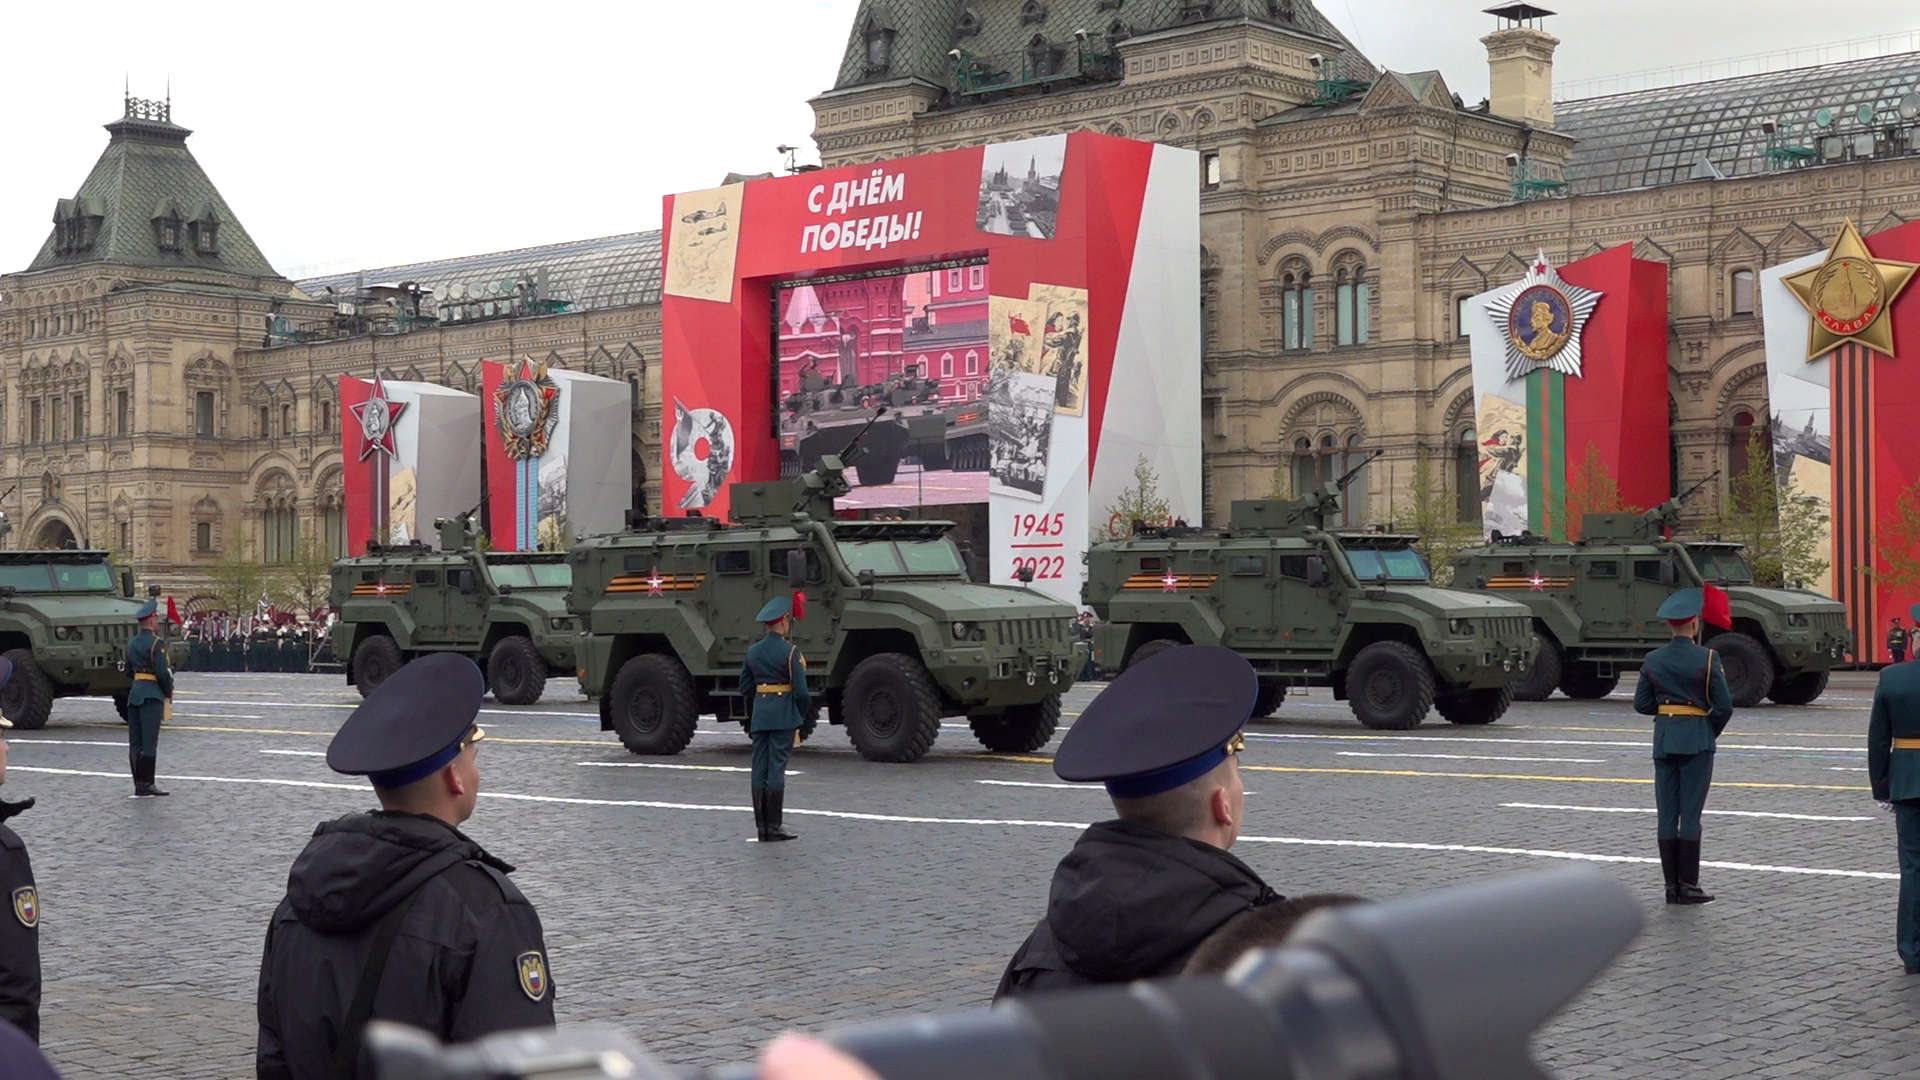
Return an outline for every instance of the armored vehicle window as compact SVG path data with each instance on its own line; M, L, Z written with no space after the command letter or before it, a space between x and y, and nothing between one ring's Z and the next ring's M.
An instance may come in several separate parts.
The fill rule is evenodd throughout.
M44 565L0 565L0 585L11 586L19 591L28 592L47 591L52 587L48 568Z
M565 588L571 585L571 568L563 563L540 562L528 563L505 563L488 561L489 572L496 585L510 585L517 589L532 588ZM652 565L648 563L635 572L649 572Z
M1229 574L1235 576L1265 576L1267 569L1266 559L1262 556L1253 555L1231 556L1228 563Z
M1661 579L1661 569L1663 565L1663 560L1634 560L1634 578L1639 581L1658 583Z
M1743 556L1734 548L1689 547L1688 552L1704 580L1717 584L1750 584L1753 579L1751 568Z
M942 537L928 540L837 540L837 546L849 569L857 575L862 569L872 569L877 576L937 575L944 576L964 574L965 570L956 547L950 539Z
M784 578L787 558L790 553L799 553L804 557L806 565L806 580L810 583L818 583L824 580L824 569L819 553L811 548L788 548L773 550L770 555L767 571L769 576Z
M426 570L416 571L414 575L414 583L421 585L433 585L437 584L439 579L438 571Z
M715 572L719 574L743 574L752 572L752 553L746 550L729 550L716 552L713 561Z
M377 571L369 570L363 570L360 574L360 581L364 583L371 583L378 581L378 575Z
M1383 550L1361 549L1348 549L1346 555L1356 578L1363 581L1385 578L1397 580L1425 580L1428 576L1427 566L1417 551L1409 547Z
M1518 575L1527 573L1527 567L1525 563L1516 561L1503 562L1502 573L1508 575Z
M1139 562L1140 571L1160 571L1164 569L1163 560L1157 557L1142 557Z
M1617 578L1619 574L1619 566L1617 562L1609 560L1610 561L1595 561L1589 565L1588 576L1595 578Z
M104 563L82 563L78 564L56 564L52 567L56 590L64 592L85 591L111 591L114 585L111 572Z
M475 591L475 574L471 569L452 569L448 571L448 584L462 593L470 593Z
M1282 576L1300 580L1306 580L1308 576L1308 566L1309 556L1303 554L1299 555L1284 555L1279 557L1279 571Z

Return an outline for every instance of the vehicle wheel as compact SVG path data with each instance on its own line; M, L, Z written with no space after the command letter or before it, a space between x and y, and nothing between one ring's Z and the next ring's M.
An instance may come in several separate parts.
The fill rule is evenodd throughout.
M1435 696L1435 678L1426 658L1416 649L1398 641L1382 641L1366 646L1355 658L1348 672L1347 687L1353 712L1364 726L1375 729L1406 730L1418 727L1432 706Z
M999 753L1030 753L1046 745L1056 730L1061 712L1060 695L1052 694L1035 703L1010 707L999 715L970 717L969 723L976 738L988 750Z
M117 691L112 696L113 703L117 714L124 723L128 719L129 701L129 691Z
M5 652L4 657L13 665L13 674L0 692L0 712L17 728L23 730L40 730L47 722L55 696L52 682L35 662L29 649L13 649Z
M547 665L530 638L516 635L504 638L497 643L488 656L485 672L495 699L502 704L529 705L536 703L544 693Z
M1131 668L1168 649L1178 646L1181 643L1165 638L1148 641L1137 647L1133 653L1126 661L1123 670Z
M1436 698L1435 707L1444 719L1455 725L1485 725L1498 720L1508 709L1514 699L1511 687L1501 687L1474 689L1451 695L1444 695Z
M868 760L899 763L916 761L926 753L938 735L942 711L937 692L924 667L915 658L899 653L878 653L863 660L853 669L843 692L844 718L849 737L858 752Z
M1612 693L1618 685L1620 676L1616 673L1602 676L1592 665L1582 663L1574 665L1563 672L1559 688L1567 697L1578 700L1593 700L1603 698Z
M683 750L692 739L698 719L695 690L691 676L675 657L651 653L633 657L623 664L615 677L610 694L612 724L622 743L633 754L674 756Z
M1536 634L1534 638L1535 660L1524 677L1511 685L1513 700L1534 702L1546 700L1561 683L1563 670L1561 650L1555 642Z
M1277 681L1261 680L1252 713L1253 718L1260 719L1272 716L1282 705L1286 692L1285 684Z
M1829 670L1818 670L1777 677L1768 694L1771 700L1782 705L1805 705L1811 703L1823 694L1828 685Z
M405 663L405 658L392 638L383 634L363 640L353 654L353 671L356 685L363 698L370 694Z
M1766 647L1750 636L1739 632L1726 632L1713 637L1707 645L1719 654L1735 707L1746 708L1758 704L1774 683L1774 664Z

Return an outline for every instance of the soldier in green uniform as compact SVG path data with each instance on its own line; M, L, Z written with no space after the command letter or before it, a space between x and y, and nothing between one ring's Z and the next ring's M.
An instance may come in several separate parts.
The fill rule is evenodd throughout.
M1659 847L1668 904L1705 904L1715 900L1699 886L1701 818L1711 780L1716 740L1732 716L1732 698L1718 654L1696 643L1706 599L1702 589L1686 589L1671 595L1658 610L1658 617L1669 621L1674 640L1648 654L1641 667L1635 693L1636 712L1655 717L1653 749Z
M128 698L127 720L130 748L130 764L136 797L164 796L169 794L154 784L157 754L157 738L166 707L174 692L174 681L164 648L157 635L157 604L150 599L136 611L139 630L128 642L125 655L127 670L133 679Z
M1897 830L1900 885L1896 918L1896 945L1908 975L1920 974L1920 663L1902 664L1882 670L1872 703L1868 739L1868 769L1873 798L1893 813ZM1911 609L1916 625L1920 625L1920 603Z
M1892 619L1886 638L1886 645L1894 664L1904 663L1907 654L1909 638L1908 632L1901 624L1901 620L1897 616Z
M807 685L805 659L787 637L793 604L789 596L776 596L765 604L755 617L768 628L766 635L748 650L740 675L740 693L751 705L749 729L753 747L751 784L758 839L763 842L787 841L797 837L783 828L784 772L797 734L816 710Z

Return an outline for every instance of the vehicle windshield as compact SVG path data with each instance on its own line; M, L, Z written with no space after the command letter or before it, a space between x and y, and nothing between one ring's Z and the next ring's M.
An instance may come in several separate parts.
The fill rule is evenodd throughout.
M1411 547L1384 548L1349 548L1343 551L1356 579L1364 582L1383 578L1398 581L1425 581L1429 579L1429 569L1423 557Z
M488 570L496 586L509 585L517 589L532 588L567 588L571 585L570 568L566 563L517 563L509 562L497 563L489 561Z
M104 562L87 563L19 564L0 565L0 586L11 586L21 592L113 592L115 587L111 570Z
M876 576L950 576L964 573L964 566L957 548L949 538L941 537L927 540L873 540L839 539L837 544L841 557L856 576L863 569L872 569Z
M1750 584L1753 580L1752 569L1744 557L1737 549L1722 547L1689 547L1688 552L1704 581L1716 584Z

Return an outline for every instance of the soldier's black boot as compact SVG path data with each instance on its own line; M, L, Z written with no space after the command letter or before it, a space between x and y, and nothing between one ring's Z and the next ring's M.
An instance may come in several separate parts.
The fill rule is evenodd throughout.
M1697 839L1688 840L1684 839L1677 842L1679 846L1681 883L1679 902L1683 904L1708 904L1716 898L1698 885L1701 842Z
M767 822L763 839L772 842L784 841L796 839L796 835L788 832L782 827L782 818L784 795L783 789L767 789L766 794L766 812Z
M1665 887L1665 902L1669 904L1679 904L1679 858L1677 849L1679 841L1673 838L1662 838L1658 839L1658 844Z
M157 787L154 781L157 762L156 756L143 755L140 760L141 764L141 775L144 781L145 794L149 796L168 796L168 792Z
M752 790L752 801L757 839L762 842L766 842L768 838L767 834L765 802L766 798L766 789L755 786Z
M148 795L147 786L144 782L140 756L136 748L129 748L129 767L134 787L134 796L141 797Z

